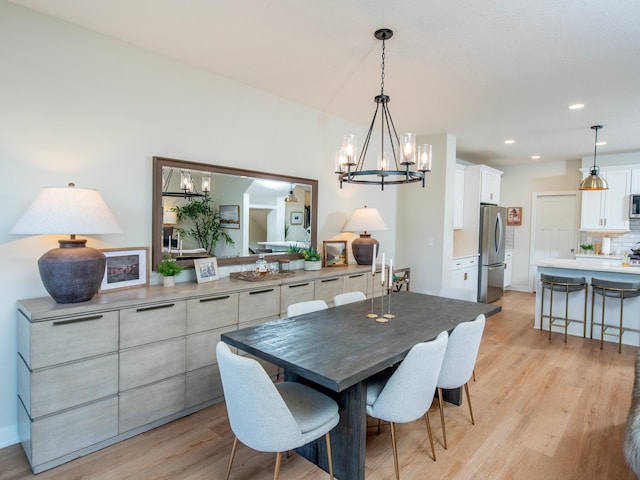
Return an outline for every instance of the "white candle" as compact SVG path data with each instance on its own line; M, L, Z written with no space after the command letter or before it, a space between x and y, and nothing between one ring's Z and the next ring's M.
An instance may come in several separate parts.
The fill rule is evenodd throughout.
M392 288L393 284L393 259L391 258L389 262L389 274L388 287L391 288Z
M384 286L385 280L385 254L383 251L382 257L381 276L381 282Z
M169 254L171 253L172 243L172 235L170 235L169 240L168 252Z
M371 273L374 274L375 274L375 270L376 254L377 253L376 250L377 245L375 243L373 246L373 254L371 268Z

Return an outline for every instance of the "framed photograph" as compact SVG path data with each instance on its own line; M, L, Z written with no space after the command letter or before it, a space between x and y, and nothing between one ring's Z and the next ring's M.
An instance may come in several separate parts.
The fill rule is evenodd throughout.
M220 205L219 209L220 221L223 228L232 229L240 229L240 212L239 205Z
M291 212L290 224L293 225L301 225L303 220L303 212L297 211L293 211L295 212Z
M106 256L106 264L105 273L100 288L101 292L134 287L148 285L150 268L149 261L149 247L131 247L127 248L101 249L102 253Z
M206 257L208 258L196 259L194 260L194 264L197 280L198 283L202 283L220 279L219 278L219 273L218 268L217 261L216 257Z
M507 207L507 226L521 226L522 222L522 207Z
M327 267L348 266L347 241L323 241L323 266Z

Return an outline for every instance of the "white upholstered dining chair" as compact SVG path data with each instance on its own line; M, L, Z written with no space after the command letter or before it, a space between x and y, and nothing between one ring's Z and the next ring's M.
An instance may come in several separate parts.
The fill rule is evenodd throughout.
M446 331L441 333L433 341L416 344L408 353L404 359L393 373L383 372L370 379L367 385L366 406L367 414L371 417L390 422L396 479L399 480L398 457L395 428L395 424L411 422L423 416L426 423L433 459L436 459L431 429L427 412L432 403L441 366L447 346L448 336Z
M469 392L468 383L472 376L485 324L485 316L482 314L477 316L475 320L458 324L450 335L449 340L437 383L438 399L442 427L444 448L447 448L446 432L443 405L442 389L456 389L464 386L472 424L475 424Z
M366 296L363 292L359 291L350 291L352 292L347 292L339 294L334 297L334 305L338 306L350 303L358 302L359 301L366 300Z
M265 452L277 452L274 474L274 480L278 480L279 476L282 453L302 446L325 435L330 476L333 480L333 473L329 432L339 423L338 405L333 399L303 384L292 382L273 383L260 364L253 359L234 354L224 342L218 342L216 349L216 353L230 425L235 436L226 476L228 480L239 441L255 450Z
M316 311L327 309L328 307L327 303L323 300L311 300L309 301L300 302L292 304L287 307L287 317L297 316Z

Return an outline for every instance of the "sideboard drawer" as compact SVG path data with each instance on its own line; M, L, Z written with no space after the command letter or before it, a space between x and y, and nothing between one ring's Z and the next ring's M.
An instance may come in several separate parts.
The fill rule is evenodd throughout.
M217 365L212 365L192 371L186 373L186 408L190 408L203 403L223 398L223 392L221 380Z
M314 287L314 282L311 280L308 281L300 282L284 285L281 286L281 308L280 306L281 313L286 314L288 306L295 303L314 300L315 296Z
M231 293L224 295L216 295L195 299L191 299L187 301L187 334L214 329L229 325L236 325L238 321L238 293Z
M119 432L122 433L178 412L185 408L185 376L181 375L144 387L128 391L120 394Z
M367 293L367 276L371 277L371 273L354 273L344 277L344 292L348 292L359 291L365 294Z
M112 311L64 318L48 321L30 323L24 316L18 315L18 334L23 333L29 337L18 340L18 352L32 370L116 351L118 350L118 312Z
M116 396L104 400L33 421L29 420L27 413L19 405L19 423L27 429L21 435L24 448L32 466L37 466L63 456L106 440L117 435L118 423L118 397ZM51 432L55 432L55 442L51 438Z
M245 322L257 319L279 315L280 311L280 286L272 286L250 291L241 292L239 295L239 322Z
M109 355L78 362L69 363L56 367L31 372L22 360L18 358L18 393L30 416L33 419L55 412L118 394L118 357L117 352Z
M186 336L186 370L191 371L209 365L217 364L216 353L216 346L220 339L221 334L236 330L236 325L209 331L194 334Z
M314 280L315 286L315 299L323 300L329 304L333 304L333 300L336 295L344 292L344 280L343 276L339 276L335 277L331 277L323 279Z
M185 335L186 330L186 301L175 301L120 310L120 349Z
M185 339L184 337L125 350L120 352L119 378L119 387L121 391L152 383L185 372Z

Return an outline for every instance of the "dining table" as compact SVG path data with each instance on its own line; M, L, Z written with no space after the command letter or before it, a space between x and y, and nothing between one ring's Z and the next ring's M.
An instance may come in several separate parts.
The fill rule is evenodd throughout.
M412 292L402 291L380 298L369 299L293 317L280 319L222 334L221 340L234 347L283 368L285 380L305 383L336 400L339 406L340 422L330 434L334 476L341 480L363 480L365 475L365 453L367 428L366 399L367 379L380 372L401 362L408 352L415 344L432 340L442 331L452 332L459 323L471 321L481 314L488 317L500 311L500 305L471 302ZM295 450L328 472L326 445L323 438ZM393 318L380 318L383 313L393 315ZM369 313L377 313L379 318L369 318Z

